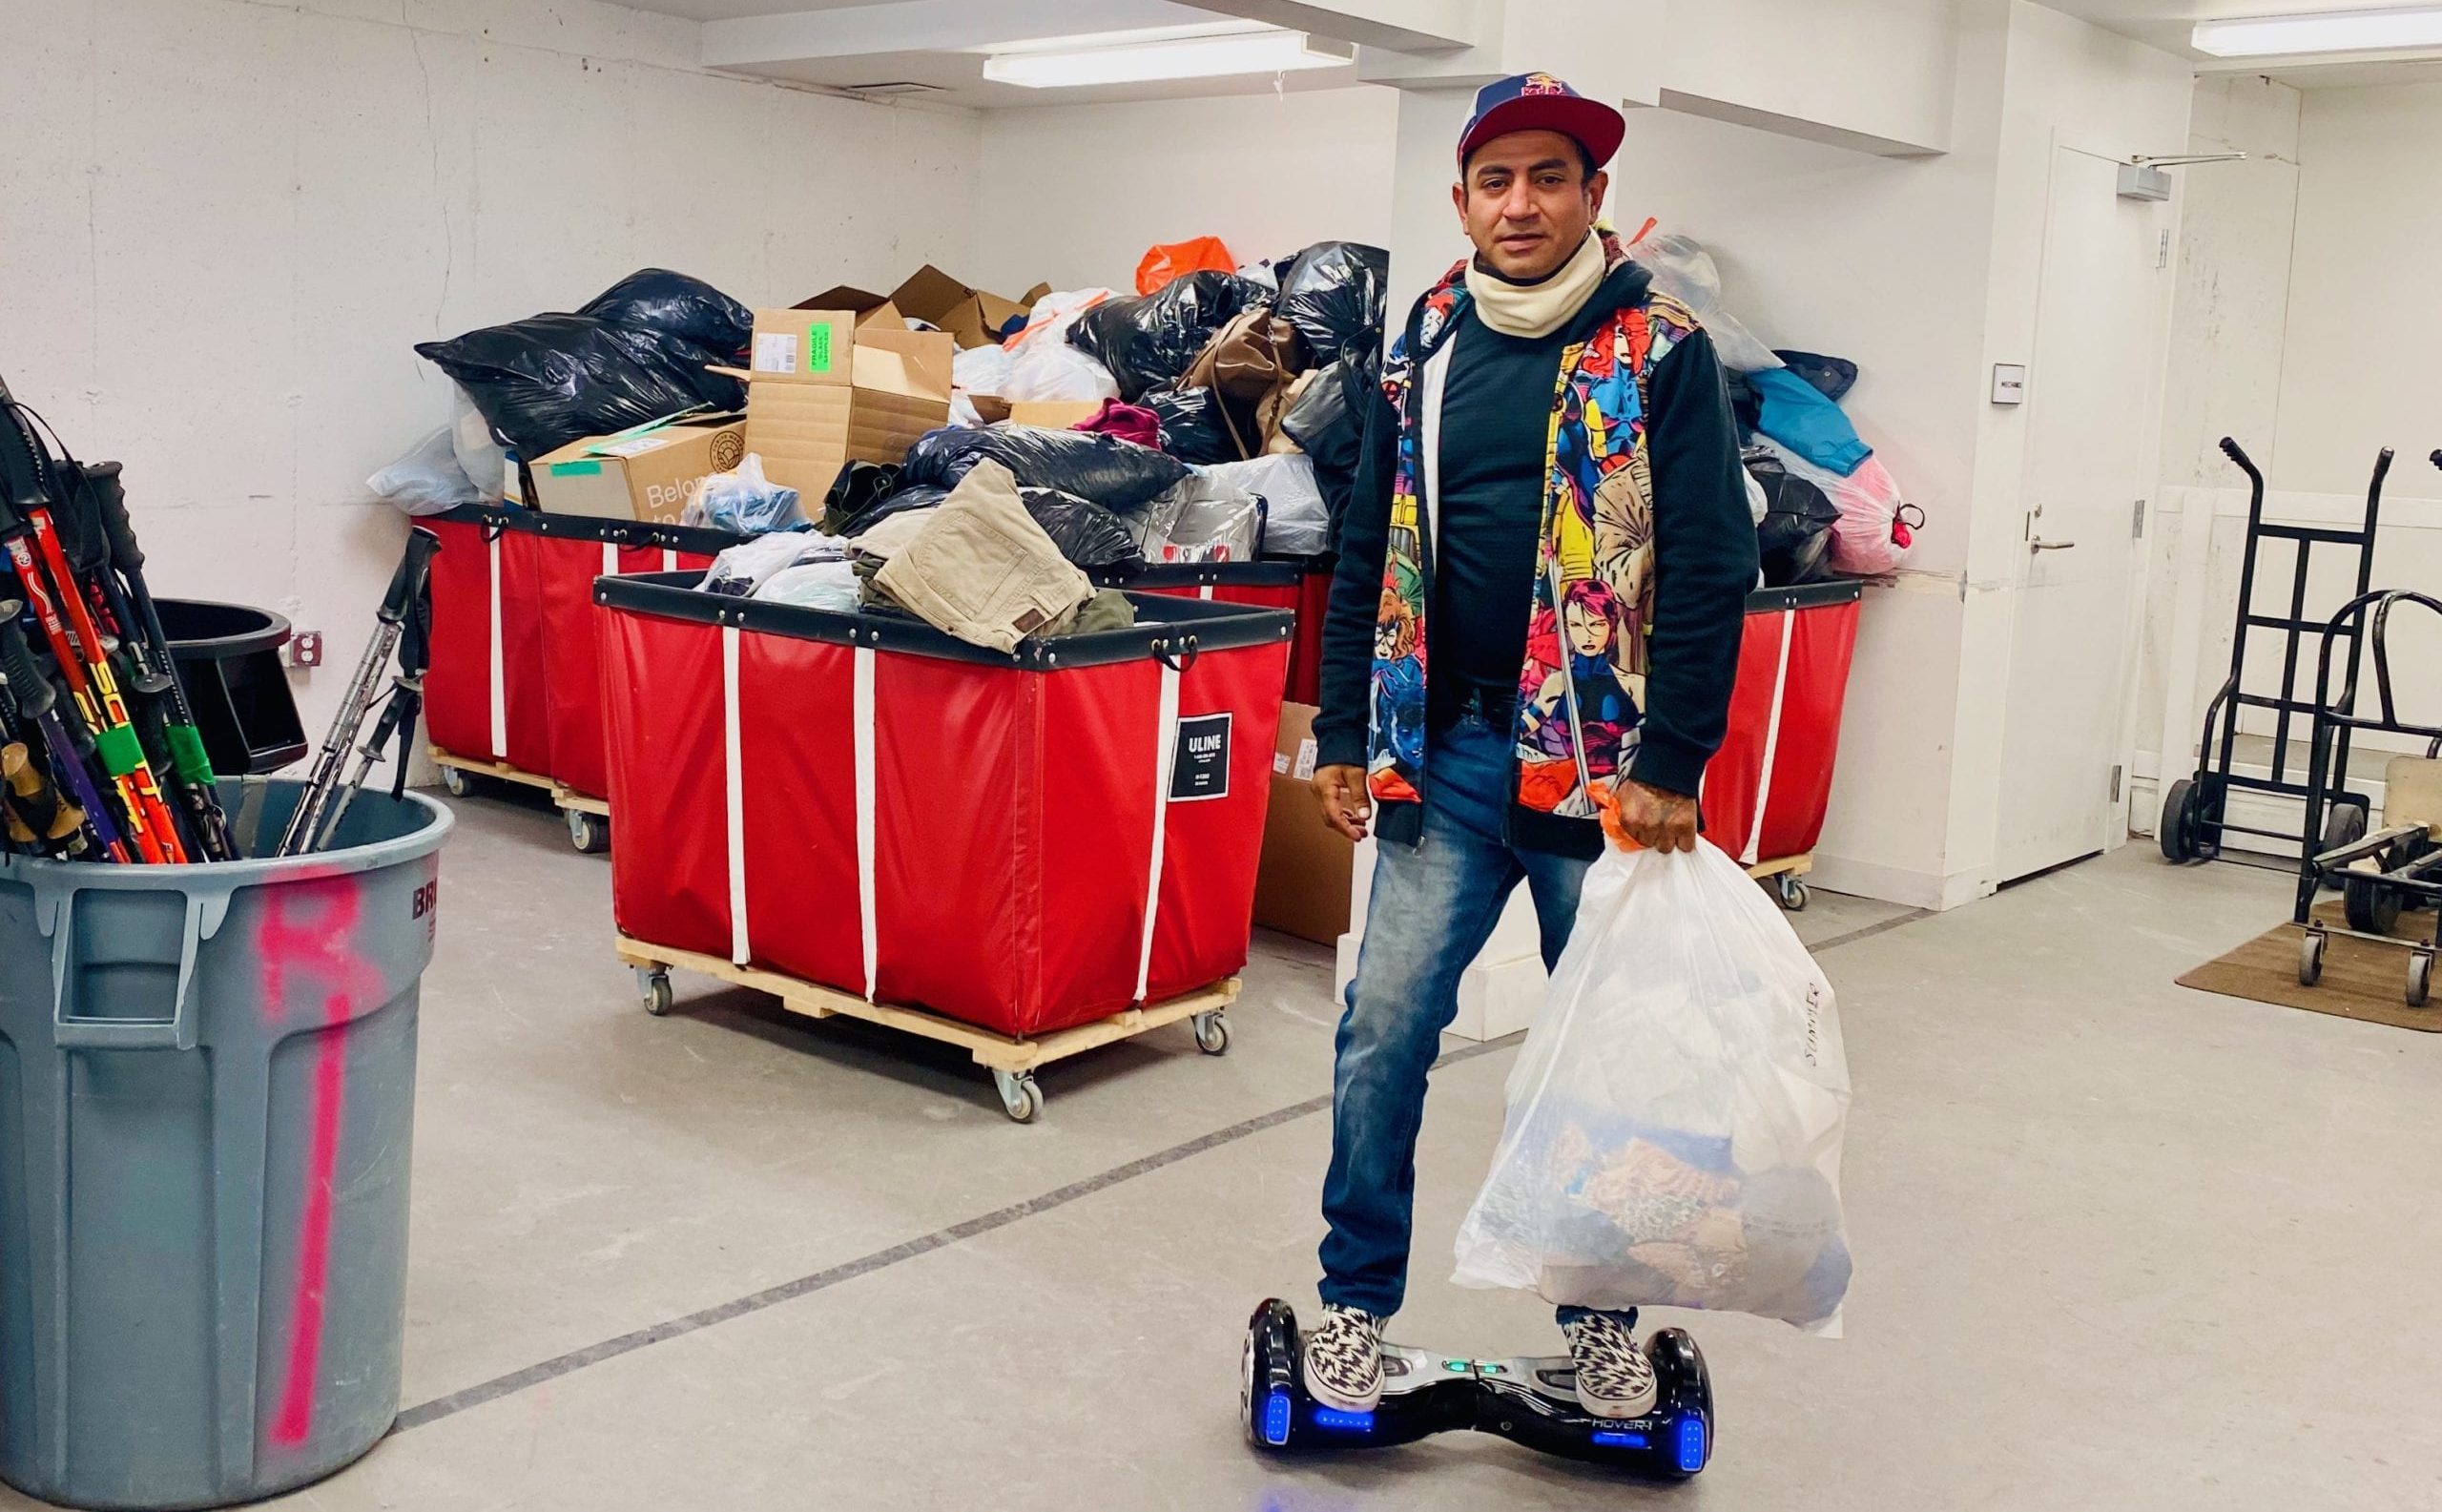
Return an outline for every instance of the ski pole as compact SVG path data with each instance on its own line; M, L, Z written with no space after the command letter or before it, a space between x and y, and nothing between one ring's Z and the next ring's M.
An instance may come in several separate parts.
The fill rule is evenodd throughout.
M36 665L18 620L23 606L15 600L0 601L0 677L4 677L22 717L31 720L41 735L57 777L85 816L106 853L115 861L126 862L132 859L101 797L75 753L74 746L59 719L54 691Z
M0 786L5 786L5 806L11 839L56 859L73 858L84 850L84 813L66 800L32 757L29 746L19 741L0 747Z
M327 839L334 799L343 811L347 799L339 797L344 767L382 674L398 645L406 620L423 593L431 559L441 545L435 533L420 527L412 528L404 552L378 611L375 635L366 648L275 855L286 857L314 852ZM386 714L382 722L386 730L393 722Z
M122 593L109 568L99 574L111 609L138 665L138 692L156 692L164 713L164 735L172 774L187 810L200 848L209 860L234 860L237 848L218 800L217 779L142 570L145 560L131 525L118 463L109 462L82 467L85 483L95 500L116 578L125 580Z

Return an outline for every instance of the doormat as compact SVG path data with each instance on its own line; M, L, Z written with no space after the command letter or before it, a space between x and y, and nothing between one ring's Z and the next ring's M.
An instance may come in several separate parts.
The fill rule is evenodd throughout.
M2442 984L2427 1007L2411 1009L2404 1000L2409 955L2404 949L2334 935L2328 941L2320 982L2312 987L2302 985L2297 976L2302 928L2285 923L2176 979L2179 984L2203 991L2427 1032L2442 1032ZM2433 920L2431 914L2404 913L2394 935L2425 939ZM2337 900L2318 904L2314 915L2336 927L2347 927L2342 904Z

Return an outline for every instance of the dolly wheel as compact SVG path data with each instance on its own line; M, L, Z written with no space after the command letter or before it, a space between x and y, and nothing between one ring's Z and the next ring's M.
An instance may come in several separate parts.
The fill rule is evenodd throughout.
M1231 1032L1228 1020L1221 1011L1194 1014L1191 1020L1195 1039L1200 1050L1209 1055L1218 1056L1227 1053L1231 1044Z
M570 843L578 853L590 855L607 851L610 843L610 829L607 817L571 808L565 811Z
M635 967L638 989L642 1005L648 1013L656 1016L664 1016L672 1011L673 997L667 967Z
M2397 922L2402 909L2402 897L2399 890L2371 877L2351 874L2344 880L2344 901L2347 920L2350 928L2359 932L2380 935L2389 934Z
M2298 980L2302 985L2311 987L2317 984L2322 973L2325 951L2328 937L2320 930L2310 930L2302 937L2298 967Z
M2183 864L2198 859L2195 806L2196 785L2193 778L2183 777L2172 783L2165 797L2158 825L2158 840L2163 854L2170 862Z
M1806 908L1811 899L1811 891L1806 882L1794 873L1782 873L1775 878L1775 887L1779 903L1788 912L1800 912Z
M450 797L464 799L473 793L473 780L463 769L452 765L445 765L440 768L442 785Z
M2432 951L2418 950L2411 954L2405 1000L2410 1007L2424 1007L2429 1000L2435 956Z
M2368 810L2355 802L2334 804L2328 816L2322 839L2325 853L2344 848L2363 839L2368 832Z
M1029 1072L1016 1073L997 1069L992 1075L1007 1114L1013 1121L1023 1124L1034 1122L1043 1108L1044 1100L1035 1077Z

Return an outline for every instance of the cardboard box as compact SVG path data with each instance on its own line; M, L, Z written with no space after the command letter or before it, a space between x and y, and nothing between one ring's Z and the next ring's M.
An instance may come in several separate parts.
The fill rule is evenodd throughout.
M1091 417L1101 408L1101 403L1061 402L1018 402L1008 404L1008 418L1013 424L1057 429L1067 429Z
M735 469L746 450L746 424L735 418L713 417L702 420L658 422L610 436L578 441L548 454L530 466L537 507L547 511L675 524L709 474Z
M887 329L902 329L905 325L903 314L887 297L842 284L797 303L792 308L810 311L849 311L859 328L879 321Z
M888 300L903 317L928 322L952 335L962 349L998 344L1002 328L1013 318L1024 315L1035 302L1050 291L1048 284L1039 284L1018 301L978 290L962 283L929 263L903 281Z
M1256 886L1254 923L1327 945L1335 944L1349 927L1355 844L1325 824L1312 783L1316 758L1311 725L1318 710L1307 704L1283 704Z
M946 425L956 346L949 335L891 328L887 321L859 322L855 311L757 310L747 370L714 369L743 379L749 387L744 449L760 456L767 478L798 490L805 505L817 506L848 460L898 464L919 436Z

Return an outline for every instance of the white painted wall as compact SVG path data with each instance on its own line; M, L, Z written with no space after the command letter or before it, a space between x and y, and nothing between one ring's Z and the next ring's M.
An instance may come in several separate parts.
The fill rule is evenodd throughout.
M837 281L891 280L927 259L970 264L979 125L971 115L868 105L701 72L695 24L581 0L311 0L278 7L232 0L0 0L10 78L0 103L0 332L8 380L85 458L119 457L158 591L269 605L330 638L327 665L294 676L308 728L318 737L351 670L405 529L402 516L368 499L362 480L446 418L446 383L411 343L582 301L631 269L656 263L698 274L750 303L796 300Z
M2375 587L2442 584L2442 478L2425 459L2442 438L2442 378L2424 358L2442 338L2442 315L2424 272L2442 235L2442 207L2433 195L2432 143L2442 140L2442 83L2293 91L2247 77L2200 83L2194 127L2196 150L2246 150L2250 163L2191 170L2180 306L2163 451L2163 527L2153 552L2160 584L2146 637L2140 769L2175 778L2192 766L2204 705L2226 674L2245 541L2245 482L2213 448L2221 434L2236 434L2267 473L2270 518L2350 527L2359 522L2372 457L2385 445L2396 450L2375 552ZM2405 618L2395 639L2394 669L2403 715L2442 723L2442 632ZM2350 564L2319 549L2307 602L2309 615L2329 615L2354 591ZM2285 613L2295 561L2289 547L2267 545L2257 569L2259 605ZM2249 644L2249 689L2267 692L2277 677L2278 636L2258 631ZM2152 783L2135 793L2132 823L2150 830L2160 802ZM2251 711L2242 729L2268 734L2273 716ZM2421 749L2421 742L2373 737L2372 748Z
M1041 279L1061 289L1104 285L1129 292L1137 263L1149 245L1217 234L1242 262L1279 258L1326 238L1385 243L1391 216L1391 159L1398 96L1389 89L1356 85L1348 89L1149 103L1033 107L987 112L982 130L974 273L961 275L1014 298Z
M1662 101L1695 113L1735 119L1771 117L1785 130L1878 151L1941 151L1950 145L1959 9L1947 0L1846 0L1832 6L1817 0L1668 0L1661 72Z

